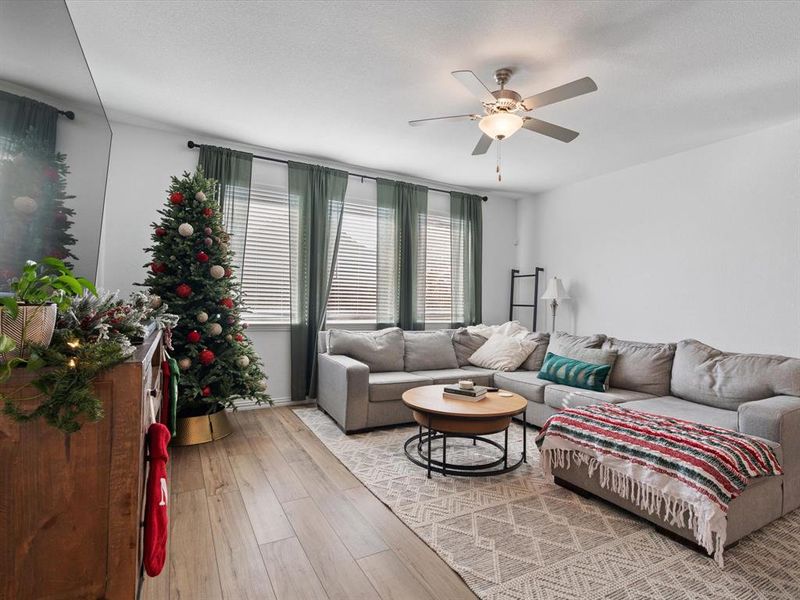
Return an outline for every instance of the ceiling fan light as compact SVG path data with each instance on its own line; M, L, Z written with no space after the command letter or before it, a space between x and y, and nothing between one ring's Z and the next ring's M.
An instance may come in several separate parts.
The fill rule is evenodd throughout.
M501 140L509 137L521 128L523 124L523 119L518 115L507 112L498 112L484 116L479 122L479 128L487 135L497 140Z

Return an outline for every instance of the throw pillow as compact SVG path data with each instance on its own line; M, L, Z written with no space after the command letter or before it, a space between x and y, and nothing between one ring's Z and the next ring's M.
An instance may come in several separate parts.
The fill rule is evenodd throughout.
M441 330L439 331L422 331L404 332L404 359L405 371L415 371L441 369L455 369L459 366L452 340L450 331Z
M538 378L560 384L583 389L603 392L611 369L611 365L598 365L558 355L548 352L544 362L538 374Z
M466 327L462 327L455 331L453 335L452 342L459 367L470 365L469 358L477 350L487 341L487 338L477 334L470 333Z
M616 351L612 350L585 348L573 348L564 354L565 357L591 364L602 365L608 365L610 369L607 377L606 377L602 391L607 391L610 386L610 384L618 355Z
M547 351L555 354L564 356L570 350L576 348L600 348L606 337L604 334L595 334L587 336L580 336L572 335L562 331L554 333L551 337Z
M328 350L330 354L337 354L346 355L366 364L372 372L403 371L404 367L404 341L403 332L400 328L395 327L374 331L351 331L331 329L329 333L328 344Z
M469 358L469 362L473 365L480 367L502 371L515 371L537 346L536 342L527 341L495 333Z
M532 341L537 343L537 347L522 364L520 368L529 371L538 371L541 367L546 355L550 338L550 333L532 332L527 335L524 339L528 341Z
M605 350L615 350L618 356L609 379L609 387L626 389L651 394L655 396L670 396L670 381L673 362L676 350L676 344L668 343L651 343L621 340L614 338L608 338L601 347Z

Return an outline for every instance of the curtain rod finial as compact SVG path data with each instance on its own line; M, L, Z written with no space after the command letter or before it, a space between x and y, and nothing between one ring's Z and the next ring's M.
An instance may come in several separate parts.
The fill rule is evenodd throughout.
M188 148L192 149L198 146L196 145L195 142L191 140L190 139L187 143Z
M488 200L488 196L483 196L482 199L485 202L489 201Z

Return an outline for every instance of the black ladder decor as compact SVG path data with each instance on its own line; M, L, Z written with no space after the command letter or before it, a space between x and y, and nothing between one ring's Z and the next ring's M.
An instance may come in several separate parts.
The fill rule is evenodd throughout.
M538 302L539 278L544 269L540 267L536 267L534 273L528 274L520 274L519 269L511 269L510 299L509 320L513 320L514 308L521 307L533 308L533 322L532 331L537 331L537 320ZM516 279L528 278L534 277L534 283L533 304L514 303L515 284Z

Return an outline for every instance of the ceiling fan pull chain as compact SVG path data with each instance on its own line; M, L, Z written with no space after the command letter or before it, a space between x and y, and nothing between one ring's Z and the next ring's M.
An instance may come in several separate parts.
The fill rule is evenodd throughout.
M501 168L501 152L502 140L498 140L497 145L497 163L496 170L498 179L498 183L502 181Z

